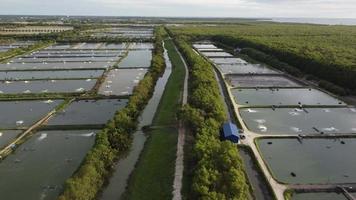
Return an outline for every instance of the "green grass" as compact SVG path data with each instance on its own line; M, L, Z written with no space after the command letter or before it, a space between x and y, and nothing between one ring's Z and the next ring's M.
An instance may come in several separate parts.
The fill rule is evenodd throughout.
M144 149L136 166L130 178L126 192L123 196L123 199L137 200L154 199L171 199L172 197L174 175L176 154L176 147L178 135L177 126L178 128L177 113L181 106L181 101L184 82L185 71L184 66L178 54L174 48L173 42L170 40L166 40L165 47L167 48L173 67L171 75L167 83L153 122L153 126L159 127L149 132L149 137L145 144Z
M175 49L172 40L165 40L165 48L167 49L169 57L171 61L173 66L172 73L166 85L165 91L164 93L153 122L153 125L168 125L176 123L177 117L177 113L181 106L181 102L184 84L184 80L185 72L184 65L178 54Z

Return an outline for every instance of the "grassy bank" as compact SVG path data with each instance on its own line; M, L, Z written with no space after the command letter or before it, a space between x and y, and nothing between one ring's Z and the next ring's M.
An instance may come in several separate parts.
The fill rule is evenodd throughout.
M183 63L175 49L172 41L166 40L165 45L172 63L173 67L171 75L167 83L158 108L152 125L156 128L149 132L149 136L136 168L131 176L126 193L124 194L123 199L128 199L132 200L139 199L171 199L172 195L175 164L176 152L176 146L178 134L177 128L178 124L177 117L176 117L181 105L181 101L184 82L185 71Z

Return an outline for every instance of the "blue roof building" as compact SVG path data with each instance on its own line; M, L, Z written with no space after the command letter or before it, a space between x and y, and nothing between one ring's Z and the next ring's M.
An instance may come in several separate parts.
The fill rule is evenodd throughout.
M238 129L236 125L230 122L226 122L228 123L224 123L222 129L222 137L224 140L228 140L234 143L238 143L240 138L239 130Z

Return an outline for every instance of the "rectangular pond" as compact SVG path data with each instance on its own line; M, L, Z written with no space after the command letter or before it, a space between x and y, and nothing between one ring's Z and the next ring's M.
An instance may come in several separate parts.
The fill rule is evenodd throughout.
M17 81L10 81L0 82L0 94L6 94L35 93L68 93L83 92L88 91L92 89L96 83L97 79L90 79L83 80L85 79L75 80L51 80Z
M246 64L248 63L244 60L239 58L232 57L230 58L210 58L211 61L216 64L232 64L230 65L239 64Z
M213 44L193 44L193 47L197 49L216 49L217 47Z
M68 49L72 47L72 45L68 44L58 44L50 46L44 49L48 50L55 50Z
M113 117L115 113L123 108L127 105L128 101L127 99L102 99L98 100L83 100L75 101L68 106L68 107L61 111L57 113L54 117L49 120L48 125L102 125L104 124Z
M0 149L1 149L5 147L11 143L21 132L22 134L22 131L18 130L0 130Z
M226 75L225 78L229 84L233 87L300 87L303 85L286 77L282 75Z
M89 78L98 78L103 75L104 70L54 70L52 71L43 70L39 71L0 71L0 80L21 80L42 79L70 79Z
M30 101L0 101L0 129L10 129L17 128L26 127L30 126L39 120L61 103L64 101L60 100L46 100L40 101L32 100Z
M95 142L95 134L99 131L95 130L71 130L61 131L58 130L54 131L41 131L32 136L29 140L16 149L14 153L10 155L0 163L0 192L3 199L47 200L56 199L63 190L65 181L77 170L84 158Z
M154 47L153 43L131 43L130 45L130 49L153 49Z
M353 158L356 153L356 139L349 138L333 139L306 139L300 140L291 138L285 139L278 138L280 139L258 139L257 144L261 154L275 178L280 182L294 184L324 184L352 183L356 182L356 159Z
M122 49L120 50L126 49L128 44L124 43L119 43L115 44L111 43L107 43L109 44L105 44L100 47L100 49L104 49L102 50L109 49L119 49L117 50Z
M258 64L254 64L246 63L244 64L221 64L217 65L217 66L223 74L277 74L280 73L264 65Z
M274 110L270 108L241 108L239 111L245 123L250 130L257 133L262 134L325 134L356 133L356 108L307 108L303 109L297 108L277 108Z
M98 57L90 56L91 57L85 56L87 57L81 56L72 56L66 57L62 56L64 57L51 57L47 58L43 57L39 58L38 57L18 58L13 60L13 63L34 63L53 62L96 62L111 61L111 62L115 61L119 59L120 58L115 56L111 57L105 56Z
M118 50L112 49L109 50L107 49L86 50L77 50L73 49L71 50L62 50L58 51L50 50L43 50L39 51L26 55L27 56L59 56L78 55L92 55L96 56L103 55L118 55L122 53L123 51L124 50L116 49Z
M339 100L319 90L310 88L288 88L254 89L243 89L232 89L231 92L234 97L237 104L244 105L347 105Z
M204 56L211 57L233 57L233 55L229 53L225 52L201 52Z
M119 64L119 68L146 68L150 67L151 63L152 55L152 51L150 50L130 50L128 54Z
M49 69L47 70L56 69L97 69L102 68L104 69L109 67L115 64L115 62L107 61L105 62L52 62L32 63L8 63L0 64L0 71L13 70L24 70Z
M291 200L348 200L348 199L345 195L341 193L337 193L329 192L330 193L325 192L321 193L316 193L316 192L314 193L294 193Z
M140 69L115 69L110 71L106 78L104 83L101 86L99 90L99 94L108 95L128 95L132 94L134 88L144 76L147 72L147 69L142 68Z
M225 50L218 48L214 48L213 49L205 48L207 49L203 48L199 48L199 52L222 52Z

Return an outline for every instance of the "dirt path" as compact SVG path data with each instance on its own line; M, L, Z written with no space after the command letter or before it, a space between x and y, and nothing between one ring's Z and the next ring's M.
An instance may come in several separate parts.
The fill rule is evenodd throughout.
M176 157L175 170L174 180L173 187L173 200L181 200L182 198L181 194L182 186L182 182L184 167L184 154L185 134L186 131L183 122L180 121L179 124L178 136L177 149ZM178 50L176 46L175 45L175 49L179 55L181 59L184 64L185 70L185 74L184 87L182 99L182 103L184 106L187 102L188 94L188 78L189 74L187 65L183 57L179 51Z

